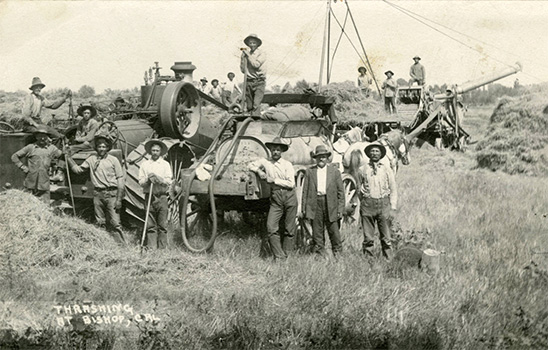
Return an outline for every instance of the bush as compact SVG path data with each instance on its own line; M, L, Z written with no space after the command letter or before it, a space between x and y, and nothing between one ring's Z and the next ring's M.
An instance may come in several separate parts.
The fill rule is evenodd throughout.
M78 91L78 96L81 98L89 98L95 96L95 89L92 87L87 85L83 85Z

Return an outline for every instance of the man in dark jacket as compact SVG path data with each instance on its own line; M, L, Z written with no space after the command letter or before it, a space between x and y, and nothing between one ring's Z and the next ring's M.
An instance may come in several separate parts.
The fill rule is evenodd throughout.
M323 145L318 145L315 150L313 157L316 161L316 165L307 169L303 186L302 205L303 214L306 219L312 220L313 236L313 250L320 255L325 255L325 243L324 232L326 227L331 243L333 254L336 255L342 250L342 244L339 229L338 220L342 219L342 215L344 208L344 191L342 179L340 172L335 166L328 166L327 162L331 152Z

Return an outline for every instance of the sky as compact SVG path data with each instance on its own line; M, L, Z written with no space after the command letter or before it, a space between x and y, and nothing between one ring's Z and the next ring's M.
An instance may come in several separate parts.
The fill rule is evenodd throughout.
M173 75L169 68L177 61L191 61L197 68L194 72L195 81L203 77L225 81L228 71L234 71L239 81L243 80L239 68L240 47L244 47L243 40L250 33L256 33L263 41L262 48L268 58L267 86L282 85L304 79L318 83L326 18L327 1L234 1L1 1L0 6L0 90L8 91L27 90L34 76L39 76L49 89L66 88L77 90L83 85L93 86L98 93L106 88L125 89L142 85L145 71L158 60L162 75ZM409 79L408 72L414 56L419 54L426 69L428 84L458 84L507 67L519 60L523 65L523 72L500 81L510 86L517 77L523 85L548 81L548 1L369 1L349 0L348 5L376 77L382 82L385 70L392 70L397 78ZM356 81L360 58L352 44L363 54L351 20L347 19L346 30L351 42L344 35L335 51L341 30L332 16L330 38L330 58L332 65L331 82ZM344 22L347 7L343 1L332 2L331 7L340 24ZM420 16L417 21L393 6L407 9ZM326 82L325 66L322 81Z

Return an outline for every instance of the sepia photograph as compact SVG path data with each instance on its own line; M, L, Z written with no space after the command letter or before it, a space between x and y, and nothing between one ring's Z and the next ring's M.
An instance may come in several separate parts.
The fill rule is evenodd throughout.
M404 0L238 0L28 1L0 0L0 169L0 349L162 350L167 349L312 349L548 349L548 45L548 1Z

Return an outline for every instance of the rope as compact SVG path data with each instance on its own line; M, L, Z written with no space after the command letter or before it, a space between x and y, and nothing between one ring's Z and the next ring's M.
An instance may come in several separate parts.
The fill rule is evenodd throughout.
M430 28L439 33L459 43L464 46L485 56L508 67L513 67L513 66L490 55L481 50L477 49L454 37L438 29L422 20L416 17L423 17L397 5L393 4L386 0L381 0L390 6L410 17ZM523 74L535 79L541 81L538 77L533 76L526 73L522 72ZM446 28L448 28L438 23L431 20L424 18L431 22ZM481 41L465 34L459 33L473 39L481 42Z

